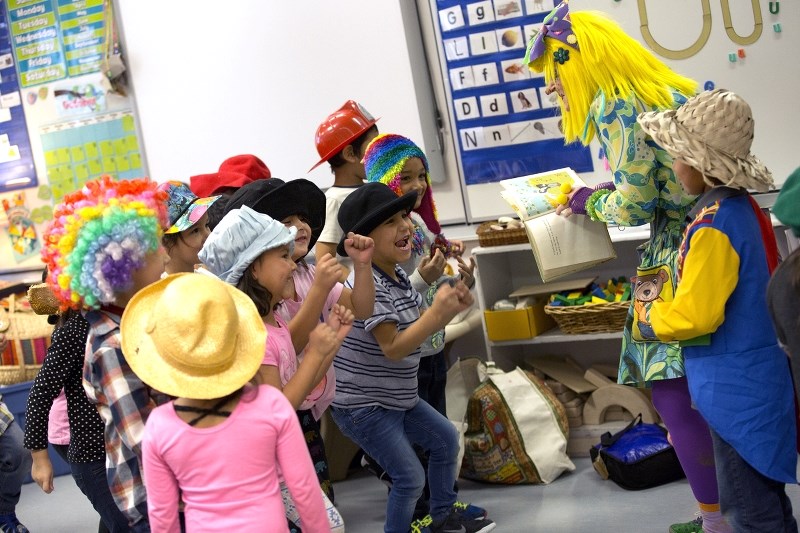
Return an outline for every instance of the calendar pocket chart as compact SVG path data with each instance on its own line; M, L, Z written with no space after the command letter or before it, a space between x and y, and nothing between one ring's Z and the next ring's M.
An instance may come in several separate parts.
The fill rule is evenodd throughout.
M127 112L114 112L85 119L59 123L42 127L40 133L46 161L48 179L54 204L60 202L65 195L78 189L88 181L107 174L119 179L129 179L143 176L143 171L140 150L133 113Z
M435 3L440 33L440 54L443 59L448 97L464 180L467 185L487 183L568 166L579 172L589 172L594 169L590 149L578 144L565 145L560 128L560 114L556 100L545 94L544 76L530 71L523 59L528 41L539 29L544 18L554 7L553 0L439 0Z

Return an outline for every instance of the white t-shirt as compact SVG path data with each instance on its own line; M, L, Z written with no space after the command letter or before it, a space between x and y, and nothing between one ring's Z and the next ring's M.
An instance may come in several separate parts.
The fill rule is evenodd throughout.
M356 184L355 186L332 186L325 191L326 201L326 215L325 224L318 240L320 242L338 245L343 235L343 231L339 225L338 218L338 213L342 203L346 197L358 188ZM352 260L349 257L337 256L338 261L352 272L353 268Z

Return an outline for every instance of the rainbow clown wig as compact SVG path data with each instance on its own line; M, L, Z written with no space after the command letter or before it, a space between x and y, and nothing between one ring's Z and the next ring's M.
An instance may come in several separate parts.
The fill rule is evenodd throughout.
M147 254L158 249L163 229L168 223L166 205L166 193L157 190L157 184L149 179L114 180L107 175L99 179L86 183L82 189L67 196L55 209L54 217L45 230L42 257L48 269L48 284L64 308L80 308L97 309L103 304L113 303L116 293L130 286L133 271L142 265Z
M401 173L407 161L413 158L420 158L426 171L427 188L424 194L419 208L413 210L421 216L429 231L437 235L441 234L441 230L435 205L433 199L428 161L424 153L417 145L407 138L396 134L381 134L374 138L366 148L363 160L368 181L384 183L388 186L399 196L403 194L400 188Z
M602 13L589 11L569 12L569 0L564 0L545 18L541 29L530 41L525 59L533 72L544 72L546 84L560 80L570 109L564 109L564 102L558 99L563 119L563 130L567 144L578 140L587 146L595 135L594 128L589 127L588 120L591 104L600 92L605 99L627 99L633 94L648 106L663 109L674 108L673 89L687 96L694 95L698 83L674 72L639 43L624 32L618 24Z

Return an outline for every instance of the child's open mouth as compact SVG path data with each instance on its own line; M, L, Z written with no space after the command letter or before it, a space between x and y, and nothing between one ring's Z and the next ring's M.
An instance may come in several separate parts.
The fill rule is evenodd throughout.
M406 237L395 242L395 246L403 250L409 250L410 248L410 236L406 236Z

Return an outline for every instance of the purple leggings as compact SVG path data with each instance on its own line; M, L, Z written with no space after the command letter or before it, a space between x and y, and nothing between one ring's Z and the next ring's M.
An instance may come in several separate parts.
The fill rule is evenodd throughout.
M707 423L698 411L692 407L687 378L681 378L652 381L652 401L668 430L672 443L696 500L704 504L719 504L719 498L712 441Z

